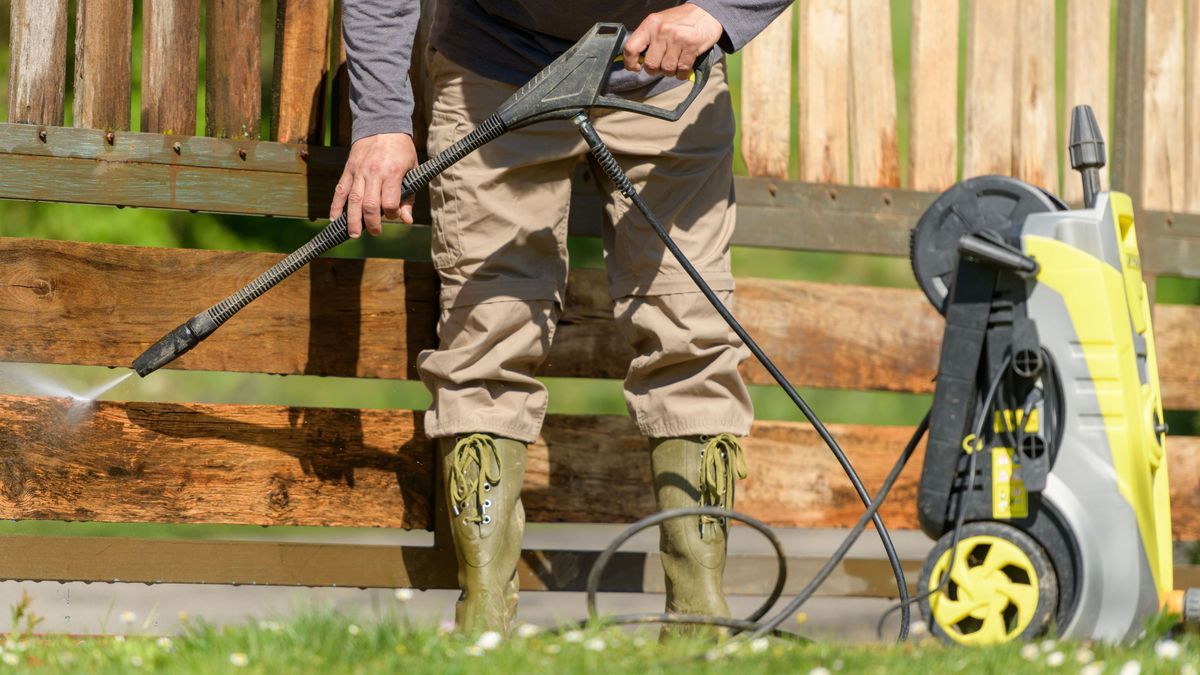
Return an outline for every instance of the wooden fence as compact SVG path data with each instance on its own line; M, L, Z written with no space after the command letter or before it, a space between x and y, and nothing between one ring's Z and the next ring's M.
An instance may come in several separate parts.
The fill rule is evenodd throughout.
M439 528L432 448L414 411L105 401L84 413L62 399L0 394L0 517L8 519L434 528L434 548L252 542L18 537L0 540L0 578L441 587L454 585L444 526ZM323 216L347 151L346 87L337 7L326 0L278 0L268 140L259 140L262 4L247 0L144 0L140 131L130 131L133 0L79 0L74 18L66 0L11 0L8 124L0 124L0 197L305 218ZM753 176L738 179L739 245L907 256L908 231L937 190L964 174L1010 172L1052 188L1059 182L1062 118L1054 101L1054 3L1037 0L976 0L967 9L964 134L958 134L958 1L913 0L908 136L898 126L889 2L881 0L803 0L745 52L743 60L742 145ZM257 253L161 249L10 238L0 240L0 360L123 367L176 321L244 283L281 256ZM1182 213L1191 165L1175 157L1200 144L1180 142L1194 127L1162 121L1196 117L1184 80L1183 30L1194 36L1200 11L1184 12L1184 0L1122 0L1117 9L1117 52L1109 57L1107 1L1072 0L1068 8L1066 105L1088 99L1106 120L1111 62L1116 84L1109 135L1114 183L1141 196L1139 226L1147 273L1200 277L1200 218ZM321 260L259 300L172 368L413 380L415 355L435 343L436 277L428 263L390 259ZM741 277L738 314L798 386L923 393L931 391L943 322L917 291ZM525 495L530 521L626 523L653 511L647 454L627 418L552 415L529 457ZM758 422L746 447L753 473L740 491L739 508L778 527L847 527L862 507L819 440L802 423ZM572 270L565 311L544 376L622 378L630 353L613 324L602 272ZM1173 410L1200 410L1200 308L1160 305L1155 310L1165 402ZM1170 438L1175 538L1200 540L1200 438ZM870 488L875 488L911 429L878 426L863 423L833 427ZM579 589L595 554L587 551L526 551L521 562L523 588ZM887 596L888 576L882 561L850 560L826 589L828 594ZM612 590L661 590L662 584L654 553L623 555L605 583ZM582 173L572 201L572 233L598 234L601 198ZM733 592L763 592L771 562L747 556L731 562L728 583ZM915 527L915 469L909 470L882 512L893 527ZM792 142L788 82L799 86L799 180L785 180ZM66 127L68 22L74 20L73 128ZM204 44L204 136L187 135L198 126L199 45ZM790 587L802 583L818 561L795 559ZM757 364L743 370L752 384L770 381ZM1196 568L1184 566L1182 582L1200 586ZM792 49L798 49L799 74L791 77Z

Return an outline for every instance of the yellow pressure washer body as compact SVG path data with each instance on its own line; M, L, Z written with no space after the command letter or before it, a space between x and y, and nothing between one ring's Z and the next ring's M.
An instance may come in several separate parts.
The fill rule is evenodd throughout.
M924 615L933 633L962 644L983 645L1030 638L1053 629L1067 638L1122 640L1136 635L1149 617L1168 604L1190 621L1200 618L1200 590L1175 593L1166 442L1149 299L1141 273L1132 202L1125 193L1099 193L1098 169L1104 164L1103 142L1090 109L1083 105L1074 111L1071 135L1072 165L1084 173L1086 208L1073 210L1040 188L1006 177L975 177L950 188L937 199L913 230L912 261L918 284L947 319L918 499L920 527L936 541L918 581Z

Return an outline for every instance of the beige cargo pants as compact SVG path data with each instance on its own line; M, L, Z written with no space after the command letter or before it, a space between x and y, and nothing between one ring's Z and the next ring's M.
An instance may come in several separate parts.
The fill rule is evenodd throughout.
M549 351L564 295L568 267L566 242L571 173L587 147L571 122L549 122L508 133L458 163L432 182L433 260L441 279L440 347L420 354L418 371L434 397L424 425L430 438L482 431L531 443L538 436L547 408L547 390L533 375ZM736 368L749 352L700 293L641 216L618 194L607 204L603 241L615 319L636 353L625 380L625 399L641 433L653 437L749 432L753 414L749 396ZM595 112L593 123L637 188L703 276L727 303L733 293L729 246L735 218L732 172L733 116L723 63L680 121L673 123L619 111ZM442 151L497 109L517 88L472 73L434 52L429 62L435 94L428 145L431 154ZM687 87L677 87L646 102L671 109L686 95Z

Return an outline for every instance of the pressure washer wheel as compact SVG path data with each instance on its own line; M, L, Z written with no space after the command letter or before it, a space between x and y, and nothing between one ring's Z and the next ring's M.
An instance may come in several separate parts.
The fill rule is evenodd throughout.
M1059 199L1038 187L1007 176L980 176L960 182L938 196L922 216L910 234L910 260L916 281L936 309L944 314L946 301L959 256L958 244L963 235L989 229L1008 239L1021 226L1029 214L1067 209Z
M950 577L943 590L921 601L922 613L932 633L943 639L970 646L989 645L1036 637L1048 629L1054 617L1058 600L1058 583L1055 571L1042 547L1030 536L1014 527L1000 522L982 521L964 525L952 567L950 561L953 531L941 537L927 558L920 577L919 588L923 594L938 588L950 566Z

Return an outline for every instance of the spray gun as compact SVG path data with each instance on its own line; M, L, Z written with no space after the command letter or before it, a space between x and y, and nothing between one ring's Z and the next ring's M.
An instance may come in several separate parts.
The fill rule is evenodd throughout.
M714 58L710 52L695 62L690 94L673 109L661 108L604 93L609 73L618 66L626 37L625 26L613 23L598 23L579 41L514 94L493 114L451 147L407 173L402 182L402 195L405 200L429 185L431 180L469 154L505 133L542 121L575 118L593 108L619 109L670 121L678 120L695 99L707 81ZM344 213L324 228L310 241L227 298L191 318L164 336L135 360L132 367L143 378L169 363L193 348L251 302L319 256L349 239L346 214Z

